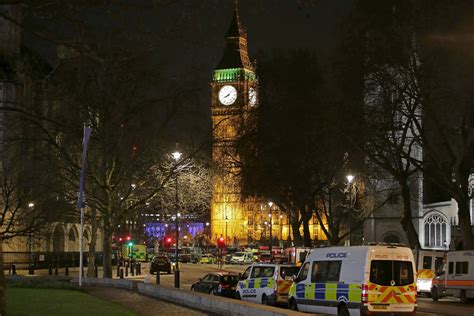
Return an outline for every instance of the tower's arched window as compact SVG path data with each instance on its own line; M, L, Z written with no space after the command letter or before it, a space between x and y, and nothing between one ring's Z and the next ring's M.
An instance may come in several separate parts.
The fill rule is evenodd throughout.
M437 248L444 248L449 245L450 233L450 227L446 218L441 214L437 212L434 212L425 217L424 222L424 244L426 247Z

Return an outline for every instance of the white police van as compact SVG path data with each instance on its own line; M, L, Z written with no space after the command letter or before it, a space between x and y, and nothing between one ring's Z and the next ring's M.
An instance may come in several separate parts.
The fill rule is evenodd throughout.
M299 268L293 265L265 263L255 263L250 265L241 276L236 291L236 298L242 300L265 304L266 305L287 304L288 300L288 292L293 282L291 277L299 272Z
M459 298L462 303L468 303L472 300L474 300L474 251L463 251L451 251L447 253L446 265L433 281L431 292L432 299L436 301L445 296L453 296Z
M289 294L289 307L294 310L317 313L344 315L364 315L378 313L416 314L416 270L412 251L408 248L390 244L379 245L344 247L332 247L315 249L308 255L292 285Z

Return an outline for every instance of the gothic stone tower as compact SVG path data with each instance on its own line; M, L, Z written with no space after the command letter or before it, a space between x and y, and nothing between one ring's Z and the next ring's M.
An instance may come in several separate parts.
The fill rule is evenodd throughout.
M235 141L248 113L257 106L257 81L254 67L248 58L247 43L247 35L241 24L236 2L231 24L226 35L224 52L221 60L214 70L211 86L212 92L211 104L213 129L213 160L219 169L213 178L213 188L211 204L211 230L212 238L226 236L226 221L228 242L232 242L234 237L240 240L246 240L248 235L245 229L248 206L242 199L239 173L239 158L235 148Z

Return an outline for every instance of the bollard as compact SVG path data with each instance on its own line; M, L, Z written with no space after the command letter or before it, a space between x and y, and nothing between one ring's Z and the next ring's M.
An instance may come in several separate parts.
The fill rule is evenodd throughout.
M54 274L57 276L58 274L58 267L56 267L55 270Z
M134 276L135 269L135 265L136 264L132 263L130 265L130 270L131 276Z
M135 273L137 276L140 275L139 270L140 263L138 262L136 263L135 264Z
M157 271L156 274L156 284L160 284L160 271Z
M98 278L98 266L96 263L94 267L94 272L95 278Z
M141 262L138 262L138 275L141 275Z
M17 274L16 269L16 265L14 264L12 264L12 275L16 275Z
M69 276L69 270L68 266L66 266L65 271L65 276Z
M174 279L174 287L179 289L180 287L180 272L179 270L175 270Z
M115 276L119 277L120 275L120 271L121 271L120 267L120 263L118 263L117 266L117 275Z
M51 277L52 274L52 265L50 264L49 266L48 273Z
M128 277L128 262L125 267L125 277Z
M120 279L123 279L124 277L124 270L122 269L120 269Z
M30 264L28 271L29 275L34 275L34 264Z

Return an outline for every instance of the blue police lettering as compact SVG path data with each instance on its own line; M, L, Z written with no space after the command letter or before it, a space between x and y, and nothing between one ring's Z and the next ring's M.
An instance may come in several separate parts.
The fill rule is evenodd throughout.
M243 294L254 294L256 293L256 289L244 289L243 292Z
M347 258L347 254L346 252L343 252L339 253L327 253L326 258Z

